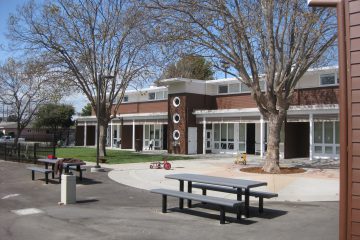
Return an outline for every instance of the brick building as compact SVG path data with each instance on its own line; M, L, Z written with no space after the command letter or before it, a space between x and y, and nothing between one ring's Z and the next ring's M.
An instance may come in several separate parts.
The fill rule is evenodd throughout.
M154 143L154 149L166 149L169 153L190 154L247 152L249 154L265 155L268 130L266 120L262 118L248 88L235 79L224 79L203 81L189 79L178 78L161 80L160 87L152 87L138 91L127 91L125 97L118 114L111 122L108 129L108 138L107 143L109 147L120 147L124 149L134 149L137 143L142 150L148 150L150 143ZM281 135L281 156L287 158L301 157L316 158L338 158L339 150L339 143L338 72L337 67L328 67L309 70L297 84L291 105ZM96 144L96 116L82 117L77 120L76 145L81 146L90 146ZM265 88L265 80L261 87Z

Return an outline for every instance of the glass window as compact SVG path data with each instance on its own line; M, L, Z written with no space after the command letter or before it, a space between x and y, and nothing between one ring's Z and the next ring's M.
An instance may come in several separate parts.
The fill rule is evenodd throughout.
M335 143L338 144L339 144L339 123L337 120L335 123Z
M322 132L322 124L323 126L322 122L315 122L314 125L314 143L323 143Z
M219 85L218 88L218 93L228 93L228 86L226 85Z
M325 154L333 154L333 147L331 146L325 146Z
M340 147L337 146L336 149L336 154L340 154Z
M334 140L333 131L333 122L325 122L324 125L324 136L325 140L324 138L326 144L333 144Z
M315 146L314 148L314 152L317 153L322 153L322 146Z
M123 102L128 102L129 100L129 96L125 95L123 99Z
M229 84L229 93L235 93L239 92L239 87L240 87L238 83L234 84Z
M243 83L241 85L241 92L249 92L250 90L250 88L246 85Z
M149 131L149 125L145 125L145 139L149 139L150 138Z
M320 76L320 85L334 85L336 83L335 80L335 74L324 74Z
M214 147L215 149L219 149L219 143L214 143Z
M240 123L239 126L239 141L241 142L245 142L246 134L246 124L244 123Z
M158 100L159 99L163 99L164 97L163 98L164 92L156 92L156 97L154 97Z
M158 129L155 129L155 139L160 139L160 129L156 128Z
M227 124L221 124L221 141L227 141Z
M220 124L214 124L214 141L220 141Z
M239 143L239 151L245 152L246 151L246 147L245 143Z
M150 93L148 94L149 100L154 100L156 96L155 92Z
M228 124L228 141L234 141L234 124Z

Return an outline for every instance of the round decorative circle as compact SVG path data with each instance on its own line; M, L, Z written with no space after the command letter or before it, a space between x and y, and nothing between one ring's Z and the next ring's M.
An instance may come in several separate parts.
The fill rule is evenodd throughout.
M179 130L174 130L173 133L173 139L175 140L179 140L180 136L180 134Z
M175 97L173 100L173 106L176 107L180 106L180 102L181 102L179 97Z
M175 123L179 123L180 121L180 115L177 113L176 112L173 116L173 122Z

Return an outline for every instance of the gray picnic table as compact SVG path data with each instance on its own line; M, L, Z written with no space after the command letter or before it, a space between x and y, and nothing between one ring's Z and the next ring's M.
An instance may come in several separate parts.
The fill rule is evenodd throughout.
M196 174L171 174L165 176L165 178L179 180L180 185L179 190L184 192L184 181L188 181L188 192L191 193L192 191L192 183L194 182L222 186L235 188L237 191L237 200L241 200L242 193L245 197L245 216L248 217L250 216L249 208L249 204L250 188L253 188L267 185L267 182L239 179L228 178L212 176ZM179 203L180 208L184 207L183 206L183 199L180 198ZM191 207L191 200L188 200L188 207Z
M69 167L74 166L75 166L78 171L81 171L80 167L81 165L85 165L87 163L81 162L63 162L62 165L65 170L65 171L64 175L69 174ZM53 171L52 174L52 178L54 178L54 169L55 165L58 160L63 160L63 158L53 159L43 158L45 159L39 159L36 161L45 163L45 168L48 169L49 163L51 166ZM61 177L62 171L59 175L59 181L61 181Z

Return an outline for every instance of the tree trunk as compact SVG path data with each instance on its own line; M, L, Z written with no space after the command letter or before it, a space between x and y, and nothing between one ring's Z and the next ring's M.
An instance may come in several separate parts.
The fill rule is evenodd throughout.
M263 169L265 172L272 173L280 173L279 159L280 147L280 134L283 122L284 122L285 115L283 114L271 114L269 118L268 126L269 128L269 132L267 144L267 152L264 167L263 165Z
M109 123L100 121L99 125L100 125L99 143L99 157L105 157L106 155L106 146L107 132L108 124Z

